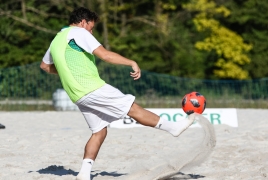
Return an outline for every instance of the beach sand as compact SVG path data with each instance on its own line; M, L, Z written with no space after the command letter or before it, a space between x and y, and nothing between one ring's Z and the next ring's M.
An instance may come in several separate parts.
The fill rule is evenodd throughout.
M188 179L219 180L234 179L253 180L268 179L268 110L238 109L238 128L230 127L226 125L213 125L216 136L216 145L212 152L204 152L202 151L214 142L209 142L204 128L190 128L178 137L173 137L169 134L163 131L147 127L123 129L108 128L108 135L93 166L92 177L93 180L134 179L141 180L150 180L161 176L161 174L179 171L176 175L168 179L177 180ZM0 180L74 180L80 169L83 155L84 147L91 133L81 113L79 112L0 112L0 123L6 126L6 129L0 129ZM196 160L184 167L183 164L188 163L193 160L193 155L203 152L204 159Z

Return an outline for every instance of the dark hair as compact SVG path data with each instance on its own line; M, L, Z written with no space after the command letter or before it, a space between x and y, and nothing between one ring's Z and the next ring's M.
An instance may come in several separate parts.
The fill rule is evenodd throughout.
M69 18L69 24L76 24L80 22L84 19L88 22L88 21L92 21L97 22L99 18L98 19L98 15L94 12L93 12L86 8L82 7L75 9L71 14Z

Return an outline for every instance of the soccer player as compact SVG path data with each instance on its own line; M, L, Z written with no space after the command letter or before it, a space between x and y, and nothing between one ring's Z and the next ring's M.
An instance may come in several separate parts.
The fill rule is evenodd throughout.
M94 55L109 63L131 66L134 71L129 74L134 80L138 80L141 76L141 71L138 65L135 61L126 58L114 52L105 49L93 36L93 28L98 19L97 14L85 8L81 7L72 12L69 19L69 26L64 28L55 36L41 62L40 68L49 73L59 75L63 87L72 101L77 105L84 117L92 133L92 134L85 147L81 170L77 176L77 180L90 180L91 169L101 146L106 136L108 123L123 118L127 115L131 117L141 124L169 132L174 136L178 136L194 122L194 113L185 119L178 122L171 122L141 107L134 102L135 96L128 94L124 94L119 90L106 83L99 76L94 57Z

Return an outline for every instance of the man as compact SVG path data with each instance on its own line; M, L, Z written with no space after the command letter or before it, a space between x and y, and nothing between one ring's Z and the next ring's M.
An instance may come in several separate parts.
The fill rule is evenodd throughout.
M194 119L194 113L184 120L177 122L172 122L160 117L153 113L142 108L134 102L135 96L128 94L124 94L119 90L105 83L99 76L95 61L94 55L109 63L131 66L134 71L129 74L134 80L138 80L141 76L141 71L137 63L118 54L107 50L92 36L95 23L98 19L97 14L85 8L81 7L73 11L70 16L69 21L70 26L63 28L54 38L41 63L40 68L49 73L54 74L58 74L61 80L63 87L71 99L79 108L92 132L92 135L86 145L81 169L76 180L90 180L90 174L92 166L94 162L107 133L107 127L110 122L123 118L127 115L131 117L143 125L157 128L168 132L175 136L179 135L193 123Z
M1 124L0 125L0 129L5 129L5 126Z

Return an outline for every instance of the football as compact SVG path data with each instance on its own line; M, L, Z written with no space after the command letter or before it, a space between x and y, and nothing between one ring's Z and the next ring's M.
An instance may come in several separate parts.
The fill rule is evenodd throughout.
M206 107L206 100L204 96L198 92L192 92L185 95L182 100L182 108L184 112L188 115L189 115L195 112L195 113L202 114Z

